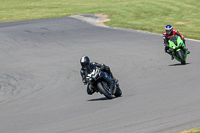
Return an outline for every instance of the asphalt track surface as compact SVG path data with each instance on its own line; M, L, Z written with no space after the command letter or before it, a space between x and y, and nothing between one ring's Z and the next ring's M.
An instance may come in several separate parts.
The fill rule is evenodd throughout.
M181 65L175 60L171 60L170 56L164 53L164 49L162 35L125 29L112 28L96 26L83 21L68 17L61 18L0 23L0 133L106 133L166 133L180 131L200 126L200 45L198 41L186 40L187 46L191 52L187 59L187 65ZM91 96L86 94L86 88L81 81L79 60L84 55L88 55L92 61L104 63L110 67L115 77L119 80L120 85L124 96L108 100L98 93Z

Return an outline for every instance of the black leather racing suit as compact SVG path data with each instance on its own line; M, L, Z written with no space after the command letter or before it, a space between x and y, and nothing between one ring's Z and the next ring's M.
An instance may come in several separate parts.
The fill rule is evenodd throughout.
M108 74L112 77L112 79L116 80L113 76L113 75L108 65L107 67L105 64L101 64L94 62L89 62L91 63L87 66L83 68L81 68L80 72L82 79L82 81L86 86L87 82L86 77L90 72L91 74L91 70L93 70L93 67L97 67L96 66L100 68L100 69ZM90 96L91 95L95 92L91 87L89 84L87 87L87 92Z

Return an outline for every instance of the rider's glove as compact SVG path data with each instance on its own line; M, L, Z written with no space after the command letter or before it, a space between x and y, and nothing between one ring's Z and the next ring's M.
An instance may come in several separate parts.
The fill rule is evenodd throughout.
M186 39L182 38L184 44L185 44L185 40Z
M104 65L106 64L101 64L100 69L103 70L104 70L106 66Z
M168 46L170 45L166 42L165 41L164 46Z

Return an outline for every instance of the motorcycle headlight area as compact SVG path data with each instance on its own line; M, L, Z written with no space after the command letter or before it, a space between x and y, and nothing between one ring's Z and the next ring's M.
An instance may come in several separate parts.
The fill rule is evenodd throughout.
M96 79L99 75L98 70L90 76L93 78Z
M93 78L89 78L89 80L91 83L94 79Z
M171 47L174 49L177 47L173 46Z

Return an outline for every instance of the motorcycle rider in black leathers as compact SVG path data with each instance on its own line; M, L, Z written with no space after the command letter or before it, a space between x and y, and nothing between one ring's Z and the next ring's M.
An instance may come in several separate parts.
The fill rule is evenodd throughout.
M104 64L100 64L95 62L90 62L90 60L88 56L84 56L80 59L80 63L82 67L80 71L80 72L82 79L82 83L83 81L84 85L87 85L87 81L86 77L89 72L90 74L90 72L94 66L96 66L100 68L100 70L101 70L109 74L114 82L118 82L118 80L114 78L112 73L111 72L109 67ZM91 95L95 92L93 88L92 89L91 85L88 84L87 88L87 92L90 96Z

